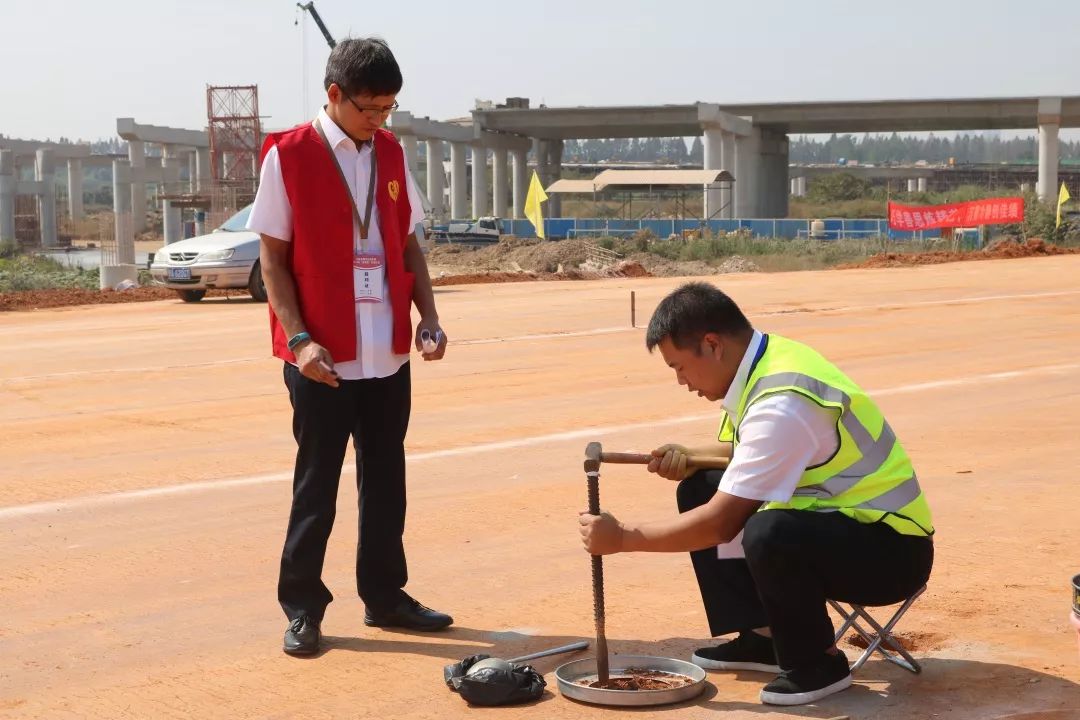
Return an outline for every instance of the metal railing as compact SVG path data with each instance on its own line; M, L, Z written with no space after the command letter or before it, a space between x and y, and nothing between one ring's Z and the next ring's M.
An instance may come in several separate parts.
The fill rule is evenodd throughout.
M797 239L807 237L823 240L832 240L881 236L900 241L940 237L940 231L893 231L888 226L888 221L883 218L860 219L828 218L821 219L823 227L819 229L812 228L812 219L717 219L705 221L693 219L654 219L624 220L604 218L545 218L544 223L546 236L551 239L632 235L647 230L658 238L687 237L707 231L715 235L743 232L756 237ZM531 221L519 219L502 220L502 233L522 237L536 237L536 231Z

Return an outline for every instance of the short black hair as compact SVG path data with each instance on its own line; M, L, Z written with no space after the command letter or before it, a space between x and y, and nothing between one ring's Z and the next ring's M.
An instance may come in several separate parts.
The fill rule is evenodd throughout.
M735 302L726 294L711 284L700 282L691 282L681 286L664 298L653 313L646 335L646 346L650 353L665 338L669 337L676 348L681 349L698 346L705 334L710 333L739 337L748 337L753 331L751 324Z
M395 58L386 42L379 38L349 38L339 42L330 54L325 70L324 85L327 90L336 83L349 97L361 94L372 96L395 95L400 92L403 82L402 74Z

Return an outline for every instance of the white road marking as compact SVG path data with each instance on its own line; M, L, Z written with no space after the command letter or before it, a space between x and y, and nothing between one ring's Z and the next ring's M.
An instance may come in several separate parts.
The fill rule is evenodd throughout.
M799 308L772 310L750 313L752 317L781 315L860 311L867 310L908 308L930 306L979 303L1008 300L1039 299L1076 295L1080 294L1080 290L1038 293L994 295L936 300L858 305ZM272 356L264 356L182 364L127 368L100 368L60 372L38 375L0 378L0 386L11 383L46 380L112 373L126 374L145 372L159 372L235 364L273 361ZM451 346L484 345L526 341L583 337L644 331L643 327L632 328L621 326L562 332L538 333L514 336L451 340Z
M812 308L806 312L824 312L904 308L961 304L968 304L1006 300L1031 299L1040 299L1075 295L1080 294L1080 289L1071 291L1058 291L1038 293L1012 294L992 295L961 298L893 303ZM780 311L763 312L757 314L784 314L792 311Z
M171 486L91 495L55 501L38 502L0 508L0 521L22 517L42 515L102 506L142 499L220 490L288 481L292 479L292 471L224 479L210 480ZM408 462L413 463L549 444L570 440L601 437L634 430L663 427L716 419L718 411L642 422L584 428L576 430L411 454L407 455ZM1024 378L1031 376L1073 373L1080 369L1080 363L1032 367L1024 370L996 372L943 380L909 384L869 391L870 397L880 397ZM343 467L343 475L354 474L355 470L350 464Z

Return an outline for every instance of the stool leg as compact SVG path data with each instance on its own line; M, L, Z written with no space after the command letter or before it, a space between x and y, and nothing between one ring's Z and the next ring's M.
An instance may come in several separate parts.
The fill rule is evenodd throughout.
M835 637L835 642L838 644L848 630L852 629L867 642L868 648L850 667L852 672L856 671L863 665L873 652L874 637L862 628L858 623L858 606L852 605L852 611L848 612L837 602L830 599L828 603L844 620Z
M842 639L846 632L854 622L855 619L853 614L849 613L838 603L830 599L826 601L843 619L843 623L835 635L834 642L838 643Z
M882 626L860 606L851 606L876 632L872 645L860 660L865 662L866 656L873 651L880 652L884 658L913 673L917 674L921 672L921 666L899 642L892 637L892 630L918 597L918 593L904 602L884 627ZM893 649L894 653L887 649Z
M863 628L858 622L858 616L866 617L867 615L861 606L852 605L852 614L853 618L852 627L867 643L867 647L857 660L850 667L851 671L854 672L860 669L879 647L881 641L879 636L870 633Z

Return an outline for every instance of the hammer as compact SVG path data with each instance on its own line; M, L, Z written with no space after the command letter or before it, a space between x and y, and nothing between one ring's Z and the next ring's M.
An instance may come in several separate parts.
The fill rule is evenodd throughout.
M629 453L603 452L601 443L589 443L586 452L586 458L591 457L590 452L595 453L599 463L618 464L647 464L657 458L651 454ZM708 456L688 455L687 460L687 467L701 469L726 469L730 462L730 458L717 456Z

